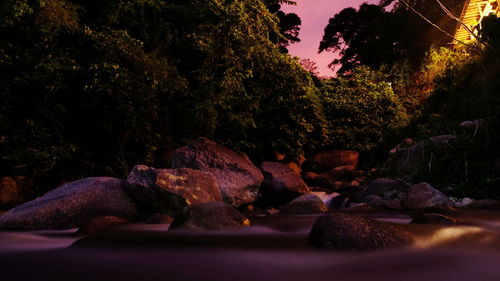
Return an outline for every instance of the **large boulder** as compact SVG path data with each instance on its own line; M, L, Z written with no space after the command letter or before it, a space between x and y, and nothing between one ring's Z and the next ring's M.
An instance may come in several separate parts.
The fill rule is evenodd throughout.
M390 248L407 246L411 244L413 240L409 235L392 225L382 222L360 217L350 215L343 213L332 213L320 216L314 224L308 238L310 243L321 248L348 251L360 251L384 249Z
M77 233L81 235L88 235L97 233L114 228L121 226L128 223L128 221L118 217L112 216L105 216L89 220L80 225L79 229Z
M300 176L286 165L278 162L262 162L261 169L264 176L264 180L262 184L262 192L266 202L281 204L285 204L299 196L310 192L307 186Z
M378 196L383 199L388 200L399 198L402 198L407 193L410 186L408 183L399 180L387 178L377 178L368 184L357 196L358 200L361 200L361 202L366 202L365 199L371 196Z
M21 203L26 202L31 195L30 188L27 188L32 185L27 178L21 176L17 176L13 177L6 176L4 177L0 177L0 209L5 208L10 208Z
M452 204L450 198L440 191L436 189L427 183L423 182L418 184L412 185L408 190L406 197L402 200L402 204L405 208L415 210L438 207Z
M183 210L187 206L193 204L214 201L222 201L222 198L218 183L212 175L206 172L187 168L173 169L155 169L143 165L139 165L134 167L127 179L130 184L127 189L133 197L146 207L149 207L153 211L171 215L175 215Z
M456 141L456 137L452 135L441 135L437 136L434 136L425 141L421 141L406 148L402 148L394 151L385 163L381 166L381 172L385 174L389 174L407 181L412 182L415 178L415 173L419 171L424 167L426 167L433 154L437 153L441 153L451 146Z
M180 168L184 167L207 172L213 175L218 183L221 191L223 200L228 203L236 207L244 204L253 202L257 196L259 188L263 180L262 172L245 156L205 138L199 138L191 144L175 150L173 154L171 164L173 168Z
M296 198L286 205L281 209L280 213L285 214L306 214L323 213L327 211L328 209L325 203L317 196L313 194L306 194Z
M351 166L355 168L358 162L359 152L355 151L347 150L329 150L317 154L306 160L303 165L303 170L308 171L312 171L320 173L322 172L331 170L338 167L345 166Z
M133 200L129 196L125 189L129 185L126 181L119 179L107 177L91 177L68 183L49 192L39 198L21 205L0 216L0 229L5 230L25 231L45 229L66 229L79 226L82 223L90 219L105 216L114 216L130 220L136 220L142 216Z
M236 209L230 205L223 202L206 202L208 203L195 204L188 207L177 217L173 221L169 229L196 230L227 230L240 228L250 225L250 221Z

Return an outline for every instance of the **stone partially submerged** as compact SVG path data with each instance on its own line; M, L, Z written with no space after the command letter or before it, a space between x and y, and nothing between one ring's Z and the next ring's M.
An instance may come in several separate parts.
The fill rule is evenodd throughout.
M107 177L91 177L68 183L51 191L39 198L21 205L0 216L0 230L26 231L46 229L66 229L78 226L84 222L94 218L106 216L114 216L133 221L141 218L141 214L136 205L125 190L128 185L126 181L119 179Z
M155 169L143 165L139 165L134 167L127 180L131 184L127 187L130 194L144 206L155 212L174 215L182 211L184 207L193 204L214 201L222 201L220 190L217 182L213 176L206 172L186 168L176 169Z
M347 251L362 251L386 249L391 248L409 246L413 240L409 235L392 225L382 222L360 217L350 215L343 213L332 213L320 216L314 224L308 238L310 243L319 248Z
M228 203L237 207L247 203L252 203L256 199L259 188L263 180L262 172L245 156L205 138L199 138L191 144L177 149L173 154L171 164L173 168L182 168L184 167L207 172L214 176L221 190L223 200Z
M280 213L287 214L308 214L323 213L327 211L328 209L324 202L317 196L313 194L306 194L296 198L286 205L281 209Z
M432 208L443 206L451 205L451 201L450 198L440 191L436 189L427 183L423 182L418 184L413 185L410 187L406 196L403 200L402 203L405 208L413 210Z
M225 230L236 229L250 225L250 221L236 209L230 205L223 202L206 202L208 203L195 204L185 209L172 223L169 229L196 230Z
M265 200L271 202L269 203L285 204L297 197L308 193L309 189L305 183L299 175L284 164L277 162L262 162L261 169L264 175L264 180L262 184L262 192Z

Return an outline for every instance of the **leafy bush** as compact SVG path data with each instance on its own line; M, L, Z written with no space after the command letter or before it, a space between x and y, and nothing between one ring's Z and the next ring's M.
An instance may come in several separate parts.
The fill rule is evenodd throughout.
M389 131L404 126L407 119L406 113L401 103L393 91L390 83L385 81L382 73L371 70L366 67L358 67L349 75L340 77L325 81L323 89L325 114L329 124L330 146L338 148L366 151L373 148L382 141Z

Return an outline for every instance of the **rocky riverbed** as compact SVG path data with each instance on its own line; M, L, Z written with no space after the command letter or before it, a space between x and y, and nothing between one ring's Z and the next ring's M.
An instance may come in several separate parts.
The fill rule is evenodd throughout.
M407 246L388 250L353 252L321 250L308 243L308 235L318 215L271 215L255 218L252 226L230 231L204 231L168 230L168 224L127 224L114 229L88 236L78 236L75 229L66 231L8 232L0 232L0 267L3 280L188 280L293 280L498 280L500 269L497 265L500 254L500 221L498 212L488 211L466 211L455 214L462 219L469 221L473 226L451 226L420 224L408 224L413 218L407 214L390 212L355 212L354 215L391 224L412 235L415 240Z
M255 166L246 155L238 153L207 139L200 139L175 151L170 169L161 169L140 165L133 168L127 179L93 177L67 183L31 201L19 205L0 215L0 275L7 280L286 280L472 280L497 280L500 270L494 263L500 256L500 203L491 199L476 201L469 198L452 198L425 182L411 183L395 178L367 178L367 172L356 169L357 153L329 151L308 160L263 162L260 167Z

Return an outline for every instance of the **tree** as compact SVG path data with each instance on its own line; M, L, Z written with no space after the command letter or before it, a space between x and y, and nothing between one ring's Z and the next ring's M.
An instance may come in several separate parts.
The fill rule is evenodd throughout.
M277 18L260 0L210 1L150 0L4 0L0 5L0 114L0 175L22 175L39 179L45 183L44 188L51 188L60 182L88 176L103 175L124 177L132 166L141 163L155 165L161 150L171 140L179 143L188 138L205 136L246 151L258 158L258 154L275 148L288 153L309 149L323 141L324 122L317 90L309 74L289 55L281 53L277 43L270 40L271 35L280 33Z
M303 68L311 73L312 75L317 76L319 74L317 65L313 60L306 58L304 59L302 59L299 61Z
M385 74L371 69L365 66L361 66L354 69L350 74L324 81L322 92L326 118L330 121L328 131L330 135L329 146L336 148L366 151L373 149L376 145L380 144L391 131L406 124L408 118L400 101L393 91L390 83L385 82Z
M391 65L402 60L408 60L415 71L431 45L442 46L448 44L451 39L418 16L406 6L401 3L395 3L392 10L387 11L386 7L395 1L381 1L380 5L362 4L358 9L350 8L344 9L329 20L329 24L325 28L324 35L319 47L320 52L327 51L338 52L341 57L333 61L331 65L342 64L339 73L348 71L359 65L365 65L376 69L385 64ZM449 33L453 33L457 23L447 16L434 0L413 0L408 3L429 19L436 23ZM443 1L455 14L459 14L464 1L458 0Z
M300 42L299 36L301 21L300 17L294 13L286 13L281 10L281 4L296 5L296 2L292 1L274 0L264 0L267 6L271 13L277 15L278 19L278 25L281 32L271 34L271 40L276 43L280 44L280 48L284 53L288 53L287 47L291 44L295 43Z

